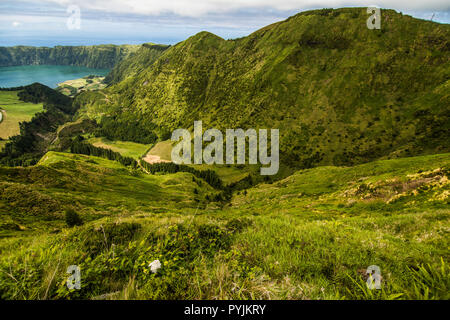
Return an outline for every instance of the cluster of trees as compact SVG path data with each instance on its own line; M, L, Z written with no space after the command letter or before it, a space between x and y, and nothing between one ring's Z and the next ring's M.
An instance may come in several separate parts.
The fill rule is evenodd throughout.
M5 166L14 167L20 166L25 167L35 165L39 160L39 158L32 155L24 155L18 158L6 158L1 160L3 161L0 161L0 164Z
M65 113L70 114L74 114L76 110L72 109L72 102L73 100L69 97L54 90L46 86L39 83L34 83L28 86L22 87L18 94L19 99L25 102L37 103L44 102L44 108L47 109L56 108Z
M150 164L146 162L142 162L141 164L144 169L151 173L162 172L169 173L184 172L188 172L199 178L204 180L215 189L223 189L224 186L222 181L215 171L211 170L197 170L192 167L185 165L181 165L170 162L164 163L160 163Z
M43 138L48 136L57 131L58 126L66 122L74 112L72 108L72 99L67 97L44 85L37 83L31 85L6 89L5 91L11 90L15 91L19 90L18 96L23 102L42 103L45 111L35 114L31 121L20 123L20 135L12 136L0 154L0 165L13 166L27 166L36 164L40 158L46 151L46 147L50 142Z
M6 88L0 87L0 91L16 91L21 90L25 87L24 86L20 86L18 87L10 87Z
M13 136L0 153L0 165L13 166L25 166L34 165L46 151L46 146L49 142L45 138L57 130L58 126L64 123L69 117L58 109L49 108L47 111L38 113L28 122L22 122L20 125L20 135Z
M82 141L82 139L79 135L72 144L70 148L71 153L89 155L105 158L110 160L117 161L126 166L129 166L133 168L138 168L138 162L132 158L122 156L120 153L112 151L112 150L99 147L96 147L93 145Z
M227 186L232 190L243 190L251 187L256 184L254 183L256 182L251 175L251 173L244 178L229 185ZM269 176L264 176L267 177Z
M111 117L104 117L100 122L99 127L94 134L98 137L105 137L111 140L131 141L136 143L149 144L154 143L158 138L156 134L146 125L139 121L131 121L123 120L115 116Z

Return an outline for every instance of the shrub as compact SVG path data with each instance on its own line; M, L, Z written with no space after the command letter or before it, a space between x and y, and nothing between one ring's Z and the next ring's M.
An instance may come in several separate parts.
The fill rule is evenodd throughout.
M77 212L76 212L72 209L67 209L65 212L65 219L68 226L71 227L78 226L83 224L83 222L81 218L78 214Z

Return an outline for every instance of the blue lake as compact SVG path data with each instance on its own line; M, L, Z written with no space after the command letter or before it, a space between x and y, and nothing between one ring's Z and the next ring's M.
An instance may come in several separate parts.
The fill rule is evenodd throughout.
M104 76L111 70L107 69L98 69L76 66L43 65L31 65L29 66L22 66L0 67L0 87L14 87L27 85L38 82L48 86L52 88L56 88L58 83L70 80L81 78L88 75L95 75Z

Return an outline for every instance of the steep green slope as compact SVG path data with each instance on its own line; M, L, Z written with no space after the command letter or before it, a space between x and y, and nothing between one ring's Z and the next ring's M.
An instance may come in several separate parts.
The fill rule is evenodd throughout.
M9 47L0 47L0 66L36 65L66 65L83 66L93 68L111 68L117 63L127 57L132 53L139 49L140 45L96 45L94 46L68 46L42 47L21 46Z
M164 45L160 45L151 43L147 43L142 45L139 49L132 53L125 59L114 66L113 70L109 73L105 79L106 82L111 83L116 83L121 81L128 77L132 77L139 73L140 70L150 67L158 57L170 46Z
M161 139L167 139L174 128L192 128L193 120L203 120L204 128L280 128L280 148L283 162L307 168L319 164L352 164L379 158L404 156L449 151L449 78L450 74L449 53L450 26L417 19L389 10L382 10L382 30L369 30L366 26L367 14L364 8L347 8L336 10L328 9L303 12L284 21L266 27L244 38L226 41L207 32L202 32L166 50L158 60L135 75L109 88L91 99L84 98L79 115L100 119L105 115L123 123L137 121L147 128L156 132Z
M33 168L0 168L0 196L1 234L15 237L0 239L0 271L0 298L5 299L113 299L381 299L449 299L450 276L449 259L449 177L450 154L446 154L379 161L353 167L323 167L298 171L292 176L273 184L260 185L234 196L230 206L222 209L198 209L194 199L210 189L206 186L195 186L199 191L195 193L190 174L180 174L160 176L135 175L116 163L99 158L50 152ZM381 268L383 290L366 290L366 268L375 264ZM72 206L83 218L85 225L73 228L65 228L61 210ZM81 268L81 290L67 290L67 266L76 264ZM162 267L156 275L150 272L148 264L156 259L161 260Z

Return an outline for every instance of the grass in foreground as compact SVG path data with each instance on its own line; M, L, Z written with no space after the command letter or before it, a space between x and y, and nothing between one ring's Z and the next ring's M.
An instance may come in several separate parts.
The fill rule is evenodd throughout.
M122 169L102 168L104 164L88 166L93 157L72 156L72 161L46 160L26 174L17 169L2 172L2 184L20 184L21 180L40 177L39 185L49 183L41 178L48 176L48 172L37 174L45 168L57 170L61 180L66 175L75 180L76 171L88 182L95 201L88 203L75 198L82 206L74 206L84 218L110 201L111 212L75 228L60 228L60 233L52 234L45 230L20 236L25 231L17 231L11 237L0 240L0 297L7 299L261 299L449 299L450 278L449 257L449 175L450 154L372 162L354 167L323 167L299 171L287 178L272 184L264 184L235 194L230 205L222 209L209 207L200 209L181 203L172 202L164 193L165 207L160 211L151 203L158 194L155 189L144 194L151 185L160 185L176 179L173 192L191 188L192 180L179 180L172 176L134 176ZM82 276L82 290L70 292L65 285L67 266L80 265ZM368 290L365 283L365 269L371 265L380 266L383 290ZM47 185L42 191L73 187L75 196L82 190L81 180L56 186ZM148 264L158 258L163 266L158 274L151 274ZM194 194L178 194L178 200ZM129 192L124 197L112 191ZM138 200L143 204L138 208L134 205ZM64 154L49 155L63 158ZM145 185L146 180L154 184Z

